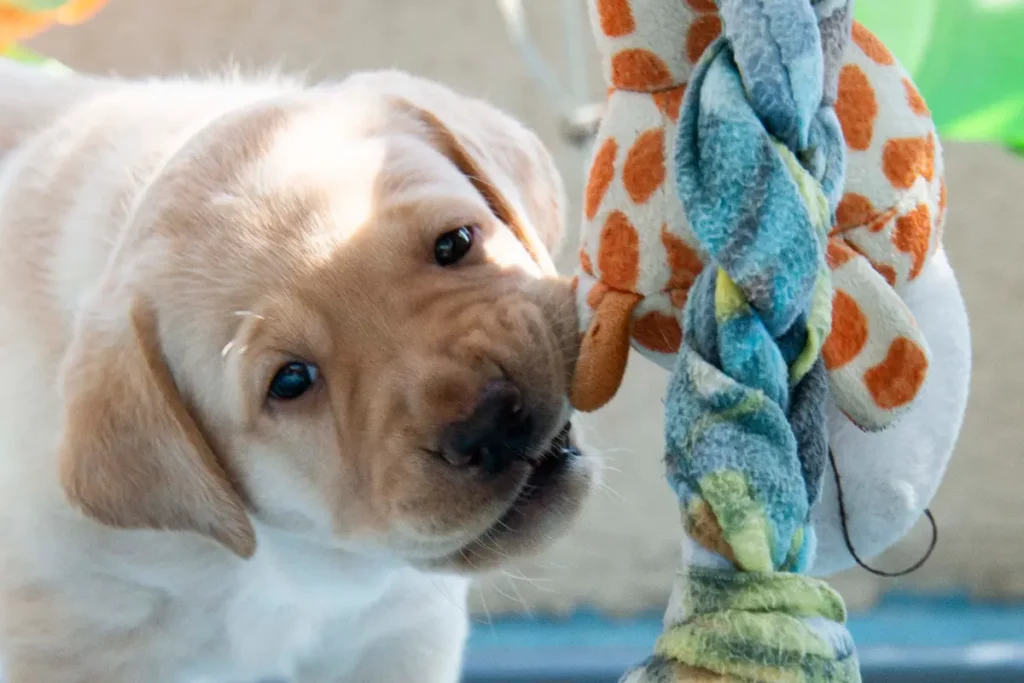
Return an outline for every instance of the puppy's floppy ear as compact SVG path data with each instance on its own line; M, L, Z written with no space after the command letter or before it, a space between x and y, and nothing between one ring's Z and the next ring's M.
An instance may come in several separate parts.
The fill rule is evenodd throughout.
M155 311L145 298L135 298L123 313L113 320L94 315L81 320L63 363L62 378L65 414L59 449L61 483L70 503L97 521L115 527L193 531L216 540L243 558L253 555L256 543L254 531L240 498L180 396L160 348Z
M513 230L538 262L553 269L551 255L557 248L564 229L565 198L562 180L549 153L537 136L506 115L484 103L445 92L425 95L421 92L415 100L406 93L392 97L393 103L409 112L427 128L437 148L452 160L473 183L490 205L495 214Z

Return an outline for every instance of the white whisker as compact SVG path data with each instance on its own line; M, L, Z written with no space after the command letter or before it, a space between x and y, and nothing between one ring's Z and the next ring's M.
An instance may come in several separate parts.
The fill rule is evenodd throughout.
M626 497L613 489L610 485L603 481L597 483L596 489L599 494L607 494L618 503L626 503L627 501Z
M514 580L506 574L505 577L507 582L522 606L527 617L532 619L534 615L532 610L527 602L524 598L516 585Z
M245 310L234 311L234 316L245 317L252 317L259 320L265 320L265 317L261 315L251 311Z
M492 633L494 632L494 624L489 607L484 596L484 592L477 588L478 593L480 598L480 602L483 609L486 619L485 623L490 626Z
M496 584L492 582L491 588L500 595L513 602L517 602L522 607L524 612L527 616L532 618L532 614L526 602L522 599L521 595L514 597L506 593L502 590ZM509 586L512 586L511 582Z
M521 573L515 574L506 570L502 570L502 573L511 580L522 581L528 583L536 589L548 593L558 593L553 589L541 585L544 583L551 583L553 579L545 579L528 577Z
M464 614L468 612L468 609L466 605L456 600L448 589L446 584L442 583L439 579L434 578L431 582L441 596L445 600L455 607Z

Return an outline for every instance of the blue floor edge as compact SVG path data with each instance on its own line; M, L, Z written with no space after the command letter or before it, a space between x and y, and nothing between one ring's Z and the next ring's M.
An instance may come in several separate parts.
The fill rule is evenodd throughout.
M893 595L868 612L852 614L848 624L857 644L865 681L1024 681L1024 604L979 604L962 597L940 597ZM583 611L568 618L510 618L475 624L468 647L464 678L465 683L524 683L564 681L612 683L627 669L645 659L661 629L661 614L651 614L629 619L618 620Z

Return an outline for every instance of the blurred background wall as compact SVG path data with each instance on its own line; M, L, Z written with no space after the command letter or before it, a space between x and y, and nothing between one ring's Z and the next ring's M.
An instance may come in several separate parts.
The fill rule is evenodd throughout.
M551 147L564 175L571 200L569 235L559 263L571 270L587 151L572 146L561 137L555 111L530 76L508 38L494 3L487 0L113 0L94 20L80 27L52 29L31 45L79 70L137 77L178 73L203 74L234 64L249 72L304 72L312 80L339 79L354 69L398 67L438 80L503 107L533 127ZM973 324L975 362L972 397L958 453L933 508L940 527L940 542L933 558L917 573L893 582L855 569L834 579L851 607L866 606L887 590L966 591L981 597L1024 597L1024 428L1024 219L1018 201L1024 193L1024 159L992 145L946 144L950 208L945 244L957 269ZM623 389L611 406L583 424L590 441L605 452L609 465L605 483L572 533L537 559L479 582L475 607L489 611L566 612L582 605L620 613L662 608L679 561L677 505L661 478L661 391L666 380L661 371L635 356ZM555 67L561 66L562 21L560 4L547 0L528 1L534 38ZM928 543L927 529L922 525L875 565L894 570L913 563ZM596 101L603 87L594 61L588 85Z

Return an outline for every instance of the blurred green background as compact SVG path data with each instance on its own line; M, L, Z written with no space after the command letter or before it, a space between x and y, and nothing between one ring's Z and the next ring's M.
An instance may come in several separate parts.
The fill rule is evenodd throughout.
M946 139L1000 141L1024 153L1024 0L856 0L855 16L882 39L912 75L930 107L941 135Z

